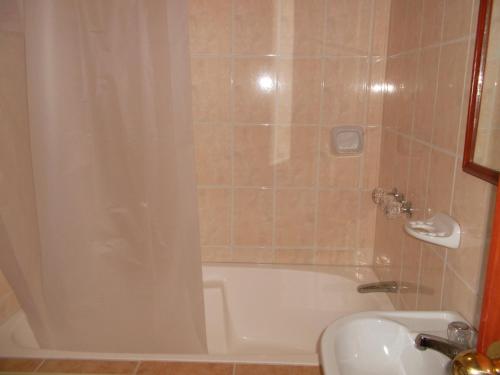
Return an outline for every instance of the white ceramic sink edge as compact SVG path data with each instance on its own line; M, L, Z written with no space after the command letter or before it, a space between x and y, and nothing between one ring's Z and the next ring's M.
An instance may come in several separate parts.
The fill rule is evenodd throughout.
M349 315L335 321L324 331L320 340L320 357L325 375L417 375L421 374L444 375L448 373L450 360L443 355L432 350L420 351L414 347L414 339L418 333L429 333L446 338L447 326L451 321L464 321L463 317L454 312L442 311L395 311L391 312L373 311Z

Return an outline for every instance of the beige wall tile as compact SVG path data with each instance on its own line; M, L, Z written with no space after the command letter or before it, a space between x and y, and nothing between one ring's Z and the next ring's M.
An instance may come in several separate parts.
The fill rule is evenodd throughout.
M234 192L234 244L240 246L268 246L272 245L273 227L273 191L270 189L236 189Z
M314 185L316 181L317 149L319 127L279 126L275 127L274 146L274 159L273 163L276 169L276 186L282 186L308 187Z
M311 190L276 190L276 215L275 219L276 243L277 246L312 246L314 243L314 229L315 219L314 215L315 209L315 192Z
M226 185L231 184L232 178L231 161L232 127L223 125L217 125L199 124L195 126L194 136L195 142L196 160L197 180L199 185Z
M229 54L231 51L231 26L232 0L190 0L189 7L190 14L189 21L189 26L190 48L192 54L199 54L203 53L212 54Z
M355 191L319 191L318 214L318 245L322 247L355 249L357 242L357 227L359 220L359 211L360 193Z
M230 241L230 228L231 206L231 193L229 189L209 189L199 188L198 192L200 231L200 235L201 245L209 245L214 246L229 245Z
M423 14L422 37L422 43L421 43L423 47L436 44L441 42L442 34L442 30L444 10L444 6L445 0L423 0Z
M369 248L373 248L375 236L375 226L376 222L377 206L373 203L372 199L372 195L371 191L365 191L361 193L361 205L359 218L358 241L358 248L362 249Z
M417 306L419 310L441 310L441 302L443 281L443 277L445 269L445 265L443 257L445 252L443 248L424 243L422 246L422 263L420 274L418 301Z
M235 248L233 251L233 262L248 263L262 263L266 264L273 263L274 253L272 249L268 248Z
M367 265L364 255L362 251L350 250L326 250L320 249L315 251L315 265L324 265L347 266L360 266ZM371 259L367 262L371 263Z
M407 7L404 20L405 25L405 29L403 31L404 39L404 43L403 50L408 51L413 50L419 47L421 42L422 25L423 9L423 0L407 0Z
M279 54L309 56L318 56L322 53L324 6L326 0L311 0L307 1L295 0L285 0L281 2L281 16Z
M445 0L445 7L443 33L443 42L468 36L470 31L472 11L474 0Z
M438 146L452 152L456 152L460 120L460 116L462 112L462 101L464 90L464 79L467 56L467 41L449 44L442 47L440 57L440 69L438 77L438 88L436 102L436 110L434 118L433 133L433 143Z
M400 291L400 298L403 306L408 310L417 310L417 303L418 287L420 267L421 253L421 242L409 236L405 236L403 241L402 252L402 262L401 283L404 287L404 289Z
M479 317L481 306L481 298L464 283L460 279L453 270L448 267L447 266L446 271L443 295L443 304L442 309L447 310L456 311L463 315L465 319L471 323L477 328L479 327Z
M422 47L406 53L407 37L399 34L401 30L416 35L420 26L407 22L408 9L418 5L418 0L412 4L408 1L393 1L391 8L391 26L389 38L389 55L403 53L388 59L386 74L387 85L394 85L395 91L386 93L383 103L383 126L379 183L383 186L396 186L406 192L415 209L413 217L418 219L439 211L452 214L459 222L463 230L461 248L448 250L416 241L407 236L399 238L403 222L399 220L387 220L378 210L376 223L374 257L377 274L384 280L393 279L400 274L402 282L413 285L418 274L419 293L401 293L398 298L391 298L395 305L405 309L448 309L458 311L470 322L477 322L480 300L478 292L485 260L484 250L488 241L493 197L490 185L462 172L461 165L467 108L468 87L470 74L472 43L463 40L450 43L447 41L467 36L468 23L474 24L479 1L423 0ZM412 55L418 55L418 68L415 83L415 95L408 95L410 65L402 62ZM405 104L414 106L414 118L405 108ZM407 122L404 118L413 120L413 133ZM422 258L419 266L415 259L421 251ZM443 29L445 43L441 45Z
M226 58L191 58L191 65L192 89L192 112L194 121L203 122L226 122L230 120L230 103L231 81L231 67L230 60Z
M390 56L399 53L403 50L404 42L404 37L403 33L404 25L406 19L406 15L407 1L405 0L399 1L391 1L390 18L390 23L388 39L388 48L387 55Z
M430 142L432 138L434 109L436 94L439 57L440 47L420 50L419 63L419 70L417 80L415 105L416 105L413 134L417 138L426 142Z
M414 52L397 58L399 60L400 68L400 74L398 82L398 86L400 91L397 96L401 99L397 103L399 109L398 124L397 129L406 134L411 134L412 130L413 117L415 102L415 93L417 89L416 78L418 62L418 53Z
M396 150L397 138L396 134L387 130L385 126L383 128L382 135L380 157L379 185L385 189L392 189L394 186L394 175L393 177L395 163L396 159Z
M431 162L429 174L429 179L427 195L427 209L434 213L439 212L449 213L453 186L453 178L455 166L455 158L441 152L432 149L431 156Z
M386 219L379 209L377 213L375 246L374 257L374 264L378 275L385 281L399 281L401 274L403 240L405 235L401 229L405 219L400 218L396 219ZM387 233L383 237L379 233Z
M319 124L320 120L321 88L322 80L321 59L282 59L277 63L278 67L278 104L277 109L276 122L280 123Z
M368 95L367 87L368 83L368 62L367 58L359 58L333 58L325 61L325 75L324 102L323 109L324 115L323 119L325 124L358 124L364 122Z
M448 263L455 271L469 286L469 288L476 292L480 289L483 278L485 263L485 257L489 244L491 217L491 210L494 203L494 193L493 186L485 183L477 178L463 172L461 166L457 164L455 188L452 206L452 216L460 223L462 234L461 243L459 248L448 252Z
M202 246L201 249L202 262L232 262L232 252L230 247Z
M388 46L388 54L391 55L412 50L419 47L420 42L421 26L421 22L423 14L423 5L421 0L402 0L391 2L391 9L390 28Z
M370 29L373 1L369 0L352 0L348 1L340 0L327 0L327 23L325 47L327 55L344 56L367 56L370 50L370 39L371 33Z
M363 170L362 187L366 189L373 189L378 185L379 177L379 160L381 141L381 135L382 131L381 127L367 127L365 130L365 140L363 156Z
M369 101L367 119L367 123L373 125L382 125L383 105L384 95L388 89L385 77L387 59L384 56L370 59L371 68L371 72L369 92Z
M277 43L277 25L279 17L278 0L234 0L234 52L237 54L250 54L257 55L272 54L276 53Z
M342 203L345 211L352 213L353 224L343 223L355 235L350 245L349 262L345 254L340 263L370 264L373 250L374 206L370 206L368 190L377 185L380 147L380 129L367 127L381 124L384 89L385 55L390 7L390 0L313 0L309 1L291 0L214 0L192 0L190 12L193 88L193 115L195 122L198 184L200 188L200 221L204 261L256 261L261 255L249 255L252 249L259 249L265 254L273 254L275 262L311 263L316 239L317 188L348 189L359 198L363 188L364 205L367 215L358 220L360 199ZM362 156L351 158L334 157L329 153L327 128L321 129L321 125L356 124L366 127L365 151ZM256 195L251 198L240 192L242 186L249 188ZM269 228L275 228L275 244L269 233ZM258 189L263 187L271 189L262 194ZM275 206L276 217L268 216ZM330 243L346 243L345 238ZM243 252L233 253L235 247Z
M391 88L392 92L385 96L384 101L384 125L397 130L405 134L410 135L412 129L413 117L415 103L414 99L417 88L416 78L418 61L418 51L389 58L388 62L386 75L387 83Z
M311 247L311 249L276 249L275 254L274 262L280 264L313 264L314 260L314 251Z
M390 25L390 16L391 0L375 0L374 3L373 25L372 44L372 55L375 56L385 57L387 53L388 34Z
M413 140L411 147L410 166L408 188L407 194L408 198L412 203L412 205L415 210L414 215L416 219L422 219L426 217L425 213L427 197L426 193L428 184L430 163L432 149L428 146Z
M264 57L262 58L238 58L234 60L234 82L233 99L234 103L233 114L234 121L238 123L273 123L275 118L276 90L276 66L275 59L271 57Z
M408 138L398 135L396 141L396 149L394 165L393 186L394 187L398 188L400 192L407 193L407 187L409 175L408 174L408 169L410 165L410 142Z
M233 129L234 135L234 184L241 186L271 186L273 183L272 138L273 129L268 126L238 126Z

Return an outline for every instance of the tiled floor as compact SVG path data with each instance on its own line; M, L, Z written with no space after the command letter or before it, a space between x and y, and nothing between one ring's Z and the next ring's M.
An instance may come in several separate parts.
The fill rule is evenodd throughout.
M43 374L127 374L131 375L138 374L145 375L149 374L154 375L321 375L320 368L315 366L262 365L221 363L198 363L164 362L110 361L70 360L13 359L0 359L0 374L30 374L34 373Z

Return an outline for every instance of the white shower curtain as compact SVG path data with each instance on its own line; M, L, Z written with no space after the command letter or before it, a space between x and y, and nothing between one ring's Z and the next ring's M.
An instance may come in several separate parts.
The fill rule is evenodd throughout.
M48 348L95 351L167 353L206 352L206 347L192 138L186 1L182 0L26 0L16 4L24 6L24 26L28 123L26 136L30 136L35 209L25 209L27 215L37 215L36 220L13 222L2 209L0 240L6 238L0 259L0 265L17 294L41 345ZM16 227L37 226L29 235L36 238L29 250L18 246Z

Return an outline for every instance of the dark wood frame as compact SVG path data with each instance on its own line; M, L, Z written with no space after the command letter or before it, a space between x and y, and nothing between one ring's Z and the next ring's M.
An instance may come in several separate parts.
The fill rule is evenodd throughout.
M498 183L500 175L498 171L488 168L474 162L474 156L478 125L482 91L482 84L484 76L487 48L490 26L493 0L481 0L478 18L478 22L474 55L472 78L468 111L463 162L463 170L468 173L496 185Z

